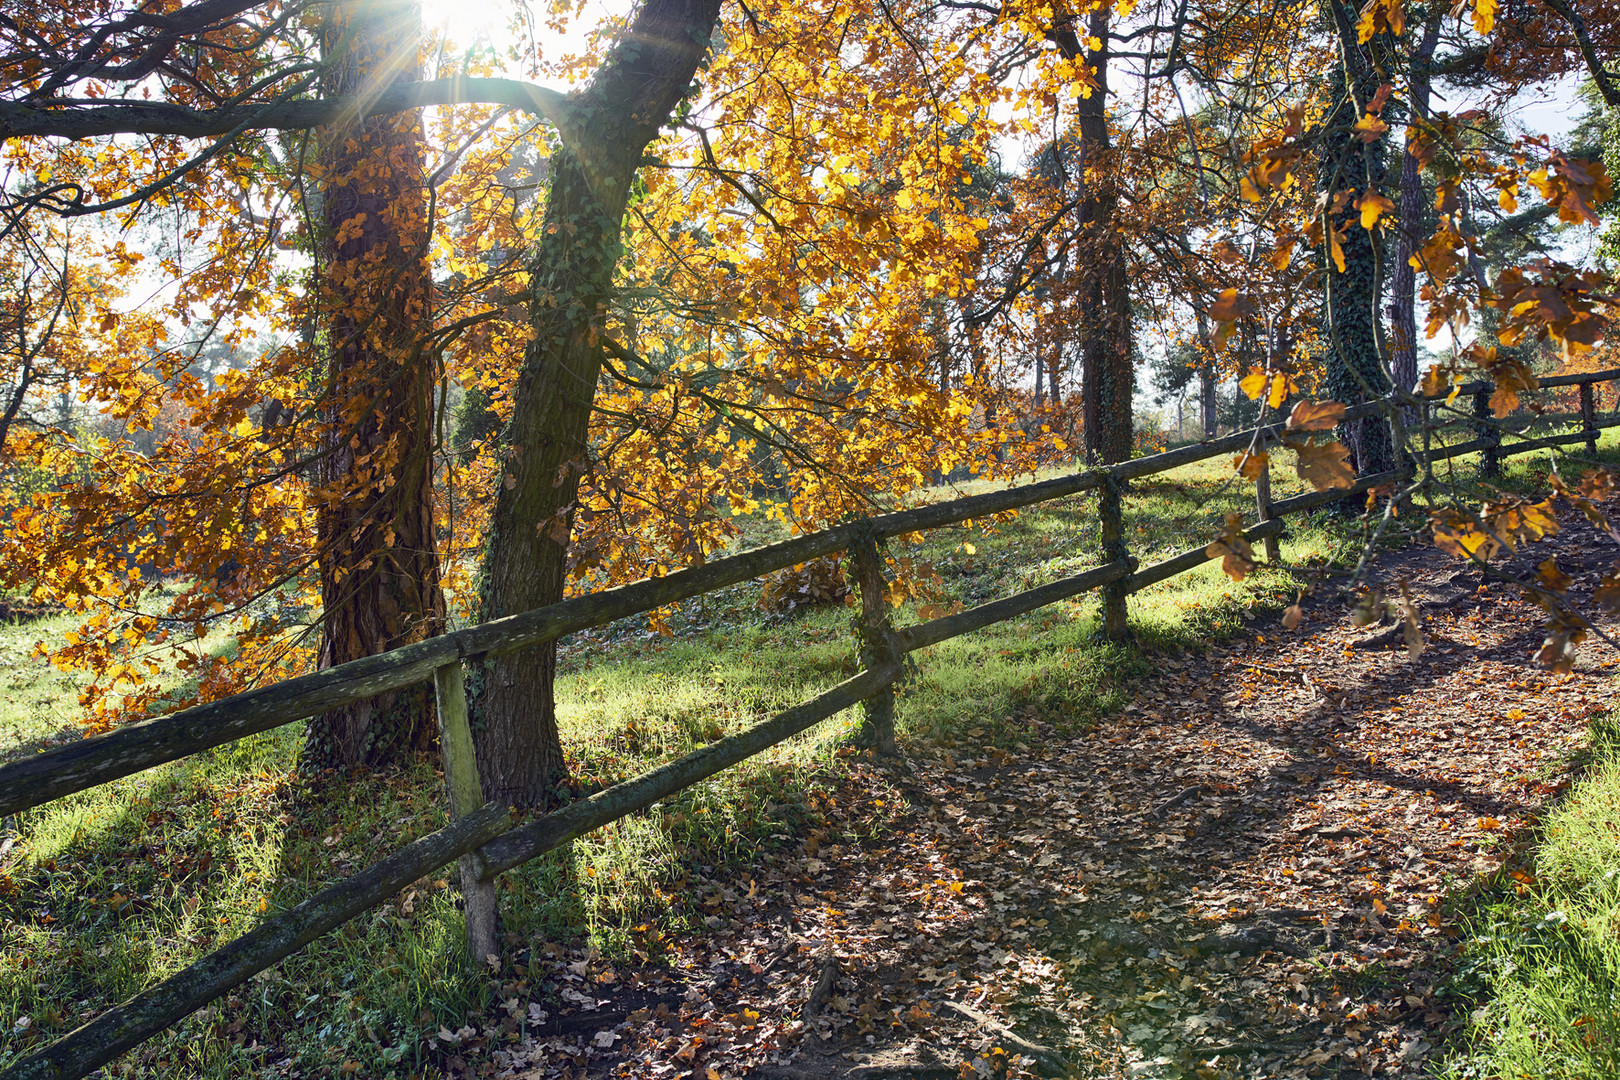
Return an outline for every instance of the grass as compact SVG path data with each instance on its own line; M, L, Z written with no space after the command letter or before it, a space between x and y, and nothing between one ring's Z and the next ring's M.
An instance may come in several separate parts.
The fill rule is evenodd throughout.
M540 961L559 947L583 942L610 958L657 959L674 935L702 929L715 878L818 823L857 718L852 711L657 806L579 840L501 878L505 965L495 972L467 968L452 873L430 875L389 904L322 939L116 1063L114 1075L432 1076L444 1056L428 1037L515 997L546 999ZM426 759L389 773L307 778L295 770L302 731L293 725L19 814L12 848L0 861L0 1065L204 955L261 919L445 823L441 779ZM672 637L633 619L573 638L564 649L557 688L564 739L577 778L606 785L737 730L846 677L855 670L850 607L817 607L777 616L760 610L757 583L694 599L671 616ZM1235 585L1213 563L1132 597L1133 645L1097 641L1097 598L1086 595L939 645L918 656L897 702L899 736L913 754L961 745L1016 745L1033 714L1074 732L1121 706L1156 651L1195 650L1242 630L1250 609L1289 602L1299 586L1293 574L1265 569ZM911 561L923 603L973 605L1101 562L1093 501L1082 495L988 525L938 530L917 544L892 543L890 555ZM1252 509L1252 489L1232 482L1224 459L1136 482L1125 498L1127 541L1144 566L1207 542L1225 513ZM71 726L78 683L30 658L33 642L70 626L66 617L0 630L6 700L0 735L12 750ZM1359 533L1341 517L1294 517L1282 555L1293 566L1326 567L1351 549ZM1274 455L1274 498L1300 490L1284 454ZM778 538L779 525L748 521L747 545ZM894 614L901 625L921 617L913 603Z
M1562 805L1544 820L1533 843L1470 914L1456 991L1474 1006L1466 1039L1446 1064L1442 1075L1454 1078L1536 1077L1601 1080L1620 1075L1620 891L1620 713L1594 724L1589 768Z
M55 640L81 621L74 614L64 613L29 622L0 620L0 756L9 757L26 744L76 730L77 697L82 681L71 673L54 670L39 661L34 653L38 642Z

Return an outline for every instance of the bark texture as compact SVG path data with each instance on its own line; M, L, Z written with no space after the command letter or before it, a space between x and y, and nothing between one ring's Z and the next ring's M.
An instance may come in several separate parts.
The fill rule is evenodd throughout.
M1351 202L1324 223L1324 229L1334 229L1341 238L1343 269L1333 259L1330 239L1323 235L1325 388L1331 398L1350 404L1381 397L1390 391L1390 376L1379 350L1381 274L1371 232L1361 226L1353 203L1356 195L1370 188L1382 189L1383 158L1352 136L1352 127L1377 88L1378 77L1369 46L1360 45L1356 28L1357 8L1336 0L1328 0L1341 55L1332 80L1338 106L1324 121L1319 169L1323 187L1330 192L1351 192ZM1379 416L1340 425L1339 438L1349 448L1351 465L1359 476L1380 473L1394 467L1394 449L1388 425Z
M529 312L534 332L514 399L514 414L504 439L504 474L493 512L480 589L481 616L487 621L561 600L575 500L589 463L588 424L602 364L602 339L620 253L623 215L643 152L689 89L718 17L719 0L649 0L637 12L628 31L560 124L565 150L553 155L543 238L532 258ZM531 652L485 660L473 669L474 734L485 795L494 803L515 806L543 805L565 772L556 720L554 690L557 645L552 641Z
M322 205L324 261L320 295L328 350L326 452L317 465L319 565L324 616L319 666L326 668L407 645L443 632L444 608L433 530L430 416L436 364L422 342L432 314L431 277L426 258L428 229L422 152L416 115L366 116L363 105L355 115L322 131ZM335 8L322 31L330 62L327 92L360 100L419 74L420 10L415 0L352 0ZM430 687L414 686L323 713L309 723L304 760L307 767L373 766L432 745L436 728Z
M1088 464L1112 464L1129 459L1134 448L1134 365L1131 339L1130 298L1125 247L1116 222L1118 197L1111 160L1112 151L1107 113L1109 47L1108 8L1100 8L1087 16L1086 35L1102 43L1096 51L1085 48L1072 21L1059 24L1049 36L1067 59L1083 61L1093 69L1096 87L1078 102L1077 130L1086 196L1081 208L1082 241L1078 265L1080 306L1084 335L1081 348L1082 416Z
M1417 383L1416 298L1416 270L1410 263L1426 225L1426 211L1420 164L1416 156L1409 152L1401 155L1399 225L1393 262L1389 314L1391 330L1391 373L1396 389L1410 392ZM1419 38L1410 56L1410 109L1417 118L1427 117L1430 105L1431 88L1428 66L1436 48L1443 8L1435 6L1427 15Z

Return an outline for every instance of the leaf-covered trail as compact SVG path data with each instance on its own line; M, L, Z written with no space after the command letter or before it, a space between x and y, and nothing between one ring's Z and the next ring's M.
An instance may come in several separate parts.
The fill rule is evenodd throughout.
M1255 621L1252 635L1195 657L1160 658L1131 707L1087 733L1063 740L1035 718L1012 749L962 750L891 766L864 763L824 807L829 823L780 857L763 856L750 880L712 882L687 898L711 931L677 944L668 965L612 972L588 956L560 955L552 978L577 1001L601 1004L533 1027L498 1058L506 1075L734 1076L753 1070L785 1080L852 1075L991 1076L1034 1069L1017 1040L1045 1045L1085 1074L1140 1076L1421 1075L1429 1052L1462 1021L1435 998L1454 929L1442 899L1510 859L1513 835L1562 790L1591 715L1609 705L1607 646L1587 645L1573 675L1545 674L1529 660L1540 641L1540 611L1427 551L1396 556L1383 573L1409 576L1425 612L1430 649L1413 665L1398 640L1378 648L1379 631L1350 628L1338 601L1307 602L1307 625L1289 634L1272 618ZM1558 558L1579 580L1584 553L1573 547Z

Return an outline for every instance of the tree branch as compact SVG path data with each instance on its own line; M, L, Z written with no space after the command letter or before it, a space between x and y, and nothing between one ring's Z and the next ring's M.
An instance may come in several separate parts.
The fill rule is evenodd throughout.
M303 130L322 126L358 115L386 115L426 106L481 103L502 105L539 115L555 125L567 143L574 136L569 96L535 84L503 78L457 78L396 84L373 96L280 100L199 110L171 103L148 101L110 101L97 105L48 108L27 106L14 102L0 102L0 139L19 137L55 137L73 140L118 134L141 134L204 138L257 129Z

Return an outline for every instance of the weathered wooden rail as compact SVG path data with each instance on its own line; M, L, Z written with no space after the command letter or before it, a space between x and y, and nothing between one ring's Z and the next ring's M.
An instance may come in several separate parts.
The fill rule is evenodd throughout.
M1142 569L1126 546L1120 491L1122 483L1275 440L1285 426L1279 423L1108 467L852 522L668 575L584 596L129 726L0 766L0 817L200 751L384 692L430 680L434 682L452 823L254 928L212 954L9 1066L0 1080L80 1078L435 869L459 862L471 955L480 958L494 949L495 876L587 832L646 807L806 730L845 709L865 703L865 734L881 751L893 750L893 686L909 653L1094 589L1103 590L1104 631L1114 636L1128 632L1127 597L1211 560L1203 546ZM792 709L542 817L523 823L507 808L483 805L467 719L462 662L525 648L712 591L838 551L848 551L860 579L860 673ZM1105 564L965 611L896 630L889 625L879 540L985 517L1098 488ZM1620 417L1597 417L1591 386L1620 377L1617 369L1542 380L1542 387L1580 386L1579 431L1509 442L1510 424L1484 424L1481 437L1414 454L1418 466L1481 451L1487 468L1509 454L1579 442L1594 452L1599 430L1620 425ZM1276 563L1285 517L1404 479L1411 470L1361 478L1353 487L1272 501L1268 484L1257 485L1257 523L1243 535L1266 543L1267 559ZM1347 409L1346 420L1387 413L1390 403L1377 400ZM1469 385L1461 392L1475 399L1490 388Z

